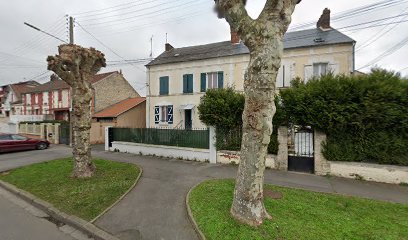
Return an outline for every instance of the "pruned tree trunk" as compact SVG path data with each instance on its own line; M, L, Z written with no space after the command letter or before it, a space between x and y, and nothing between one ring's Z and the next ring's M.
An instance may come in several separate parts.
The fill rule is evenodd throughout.
M271 218L264 206L263 197L264 172L267 149L272 131L272 119L275 113L275 106L274 102L276 89L276 79L280 66L283 53L283 37L291 21L291 16L299 0L267 0L266 4L258 19L254 20L249 17L245 9L246 0L216 0L216 9L220 17L224 17L230 25L232 30L237 32L250 51L250 62L245 77L244 85L245 97L245 106L243 114L243 132L241 150L241 157L235 187L233 203L231 209L231 213L238 221L254 226L262 224L265 219Z
M48 65L48 69L53 71L72 88L72 106L73 112L71 121L72 125L73 141L73 150L74 164L73 171L71 176L75 178L87 178L92 177L95 171L95 166L92 161L90 140L91 118L92 111L91 107L93 95L93 90L91 81L94 76L101 68L106 66L104 54L92 48L88 49L75 45L69 44L59 46L59 55L47 57Z

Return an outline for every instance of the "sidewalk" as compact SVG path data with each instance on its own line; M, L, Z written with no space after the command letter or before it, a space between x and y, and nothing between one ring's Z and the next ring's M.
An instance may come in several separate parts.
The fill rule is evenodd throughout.
M105 152L97 147L93 152L94 156L106 159L134 163L143 168L143 175L136 187L117 205L96 222L98 226L124 239L136 239L140 234L144 240L183 240L198 239L187 217L185 205L185 197L190 188L204 180L214 178L234 178L237 170L237 166L223 165L214 165L203 163L164 159L120 153ZM268 170L265 173L265 182L276 185L298 188L315 191L342 194L374 199L408 204L408 188L394 185L359 181L355 180L296 173Z

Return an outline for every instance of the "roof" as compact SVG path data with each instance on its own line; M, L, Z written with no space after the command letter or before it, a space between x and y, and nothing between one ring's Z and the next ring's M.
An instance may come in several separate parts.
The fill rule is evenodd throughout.
M13 91L17 98L17 99L21 99L21 94L36 88L39 84L40 85L38 82L34 81L28 81L26 82L22 82L14 84L11 84L10 87Z
M35 88L25 92L25 93L42 92L46 92L55 90L68 89L71 87L64 81L59 79L55 79L57 80L52 80L45 83ZM109 72L95 75L91 81L93 85L94 84L107 77L115 73L119 73L116 71L112 72Z
M155 59L146 65L147 66L190 61L207 59L230 56L245 54L249 53L248 49L242 42L238 44L233 44L229 41L208 44L181 48L175 48L169 51L164 52ZM324 31L319 28L286 33L284 39L284 49L290 49L308 47L338 44L353 44L355 41L346 35L335 29Z
M93 117L98 118L118 117L118 116L131 109L135 107L141 103L146 101L146 98L142 97L137 97L139 98L131 98L124 100L105 109L93 115Z

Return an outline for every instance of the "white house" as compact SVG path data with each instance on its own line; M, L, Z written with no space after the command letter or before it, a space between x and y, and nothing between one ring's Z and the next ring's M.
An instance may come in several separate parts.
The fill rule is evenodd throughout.
M167 43L164 52L155 59L146 65L147 69L148 86L146 120L147 127L194 128L201 128L206 127L199 119L197 107L200 103L200 99L205 93L206 89L215 88L233 87L238 91L243 91L243 84L244 76L249 60L249 50L239 39L236 33L231 33L231 41L220 42L197 46L175 48ZM277 83L278 88L290 87L290 83L293 78L299 77L306 81L315 75L317 76L328 72L348 74L354 72L354 52L355 40L330 27L330 10L325 9L315 28L307 30L286 33L284 40L284 54L278 76Z

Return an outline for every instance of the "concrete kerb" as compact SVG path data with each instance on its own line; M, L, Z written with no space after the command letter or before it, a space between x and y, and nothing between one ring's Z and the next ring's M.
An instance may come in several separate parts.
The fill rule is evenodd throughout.
M96 221L106 213L110 210L124 198L128 193L134 189L142 175L143 171L143 169L141 167L137 166L139 169L139 174L134 183L121 197L110 206L97 216L89 222L92 223L94 223Z
M190 221L193 226L194 229L196 233L200 240L206 240L206 238L205 236L199 228L197 223L194 218L189 204L189 198L192 190L194 189L203 182L200 182L192 187L188 192L186 196L185 202L187 210L187 214Z
M49 215L56 220L65 224L69 225L74 228L95 239L96 240L121 240L116 237L105 231L97 227L91 223L77 217L66 214L60 211L54 207L50 204L38 198L33 195L10 184L0 180L0 187L8 191L32 205L43 211Z

